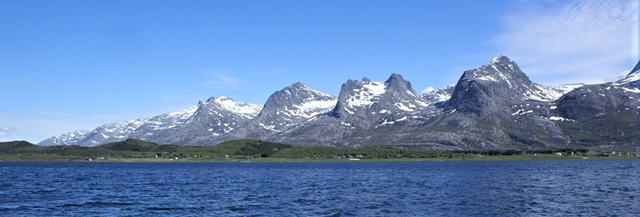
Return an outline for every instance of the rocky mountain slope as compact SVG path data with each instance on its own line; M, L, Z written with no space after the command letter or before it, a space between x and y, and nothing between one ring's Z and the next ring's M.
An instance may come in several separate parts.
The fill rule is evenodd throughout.
M328 113L335 106L337 101L336 97L315 90L299 82L294 84L272 94L268 99L260 113L255 119L255 123L263 128L271 131L280 132L284 131L291 127L315 117L320 114Z
M563 128L574 144L585 146L590 146L595 145L605 147L613 147L626 146L635 147L640 146L640 61L629 74L625 78L615 82L600 84L582 86L562 96L557 102L551 113L554 120L560 120L559 125Z
M626 78L613 82L593 85L573 84L551 87L533 83L519 68L516 63L504 56L498 56L485 65L464 72L456 84L419 95L400 74L392 74L384 83L364 78L360 81L350 80L343 84L337 97L322 93L298 82L273 93L263 106L233 101L225 97L211 98L187 109L154 117L103 125L90 132L76 132L55 136L41 142L40 145L74 145L91 146L131 138L137 138L158 143L168 143L188 145L212 145L230 139L249 138L308 145L362 146L373 145L438 149L536 149L575 146L583 147L600 146L635 147L640 144L640 125L640 62Z
M152 117L117 123L105 124L89 132L73 132L52 137L39 143L39 145L69 145L92 146L123 140L129 138L135 138L162 143L188 144L208 141L211 137L224 139L229 138L235 138L234 135L243 135L244 125L255 117L260 111L262 106L248 103L236 102L229 98L223 96L217 98L213 97L199 102L197 106L193 106L180 111L168 113Z

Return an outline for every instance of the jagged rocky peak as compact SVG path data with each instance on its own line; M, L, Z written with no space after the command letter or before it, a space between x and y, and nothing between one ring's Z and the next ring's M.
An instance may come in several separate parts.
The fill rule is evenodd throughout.
M370 117L372 113L379 114L398 112L412 112L419 109L419 107L424 107L428 106L424 99L417 95L411 86L410 82L404 80L402 76L394 73L384 82L380 82L372 81L366 77L360 82L356 80L348 80L342 87L338 98L338 102L332 113L336 117L346 117L356 115L366 119L367 113Z
M338 98L340 102L353 106L364 106L369 105L376 101L376 97L382 94L386 91L386 85L382 82L376 82L364 77L361 82L357 80L353 80L349 79L346 83L342 85L340 93Z
M475 69L465 71L457 83L447 107L450 109L456 109L463 112L479 114L481 116L501 110L512 104L516 104L523 101L552 101L558 98L563 94L558 90L544 86L532 83L529 79L520 69L517 64L505 56L497 56L488 64Z
M491 64L510 64L514 62L509 59L509 58L503 55L499 55L495 57L494 57L490 63Z
M481 66L475 69L465 71L459 80L454 91L454 95L467 91L472 86L476 84L483 85L487 84L488 85L500 84L500 86L505 86L513 91L516 91L524 85L531 85L531 81L529 79L519 68L515 63L505 56L498 56L493 58L489 64Z
M506 82L510 88L517 88L522 85L532 83L529 79L520 69L515 62L511 61L508 57L502 55L493 58L489 64L478 67L480 68L465 71L461 79L495 82L499 82L501 83Z
M471 80L480 85L487 85L492 86L496 84L502 87L508 87L511 91L505 95L491 95L495 97L507 97L508 99L526 101L538 101L549 102L557 100L564 94L576 88L583 86L583 84L571 84L555 87L551 87L533 83L524 72L522 72L515 62L504 56L499 56L492 59L489 65L484 65L476 69L466 71L460 80Z
M415 96L415 92L412 87L409 81L404 80L402 76L399 74L394 73L385 81L385 85L387 89L391 89L395 91L411 91Z
M319 107L327 107L327 104L331 107L335 105L336 97L321 92L311 88L301 82L297 82L293 84L275 92L270 95L261 112L261 116L281 111L307 109L313 109ZM322 103L318 104L313 102L334 102L332 103Z
M386 90L386 85L382 82L375 82L365 77L363 77L362 81L348 79L341 87L337 102L331 114L336 117L346 117L355 113L359 107L367 107L379 100L379 96L383 94Z
M212 97L206 100L201 100L196 112L179 128L179 132L173 135L179 135L174 143L179 144L183 144L187 142L205 144L217 142L231 138L235 138L245 134L249 122L258 115L262 107L261 105L243 102L237 102L230 98L223 96L218 97Z
M305 103L305 102L317 100L332 100L336 98L328 94L323 93L319 91L315 90L300 82L295 83L280 90L275 92L270 96L264 106L269 108L274 107L279 107Z
M412 87L411 83L403 79L403 77L399 74L394 73L385 81L386 93L390 97L383 97L381 103L385 103L394 104L401 108L405 108L399 104L404 104L409 106L412 108L419 107L423 107L427 106L423 98L418 95ZM413 111L415 109L402 109L406 111L411 110Z

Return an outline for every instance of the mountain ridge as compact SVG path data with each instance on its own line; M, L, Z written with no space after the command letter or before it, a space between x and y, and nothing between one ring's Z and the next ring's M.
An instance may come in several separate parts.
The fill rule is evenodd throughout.
M309 145L357 146L376 145L403 147L417 147L431 149L535 149L570 145L575 143L583 146L596 145L588 143L583 137L596 136L577 133L585 130L571 123L578 121L597 123L617 118L614 109L629 111L623 114L631 120L639 120L640 100L640 61L627 77L618 81L596 85L570 84L551 87L532 82L516 63L505 56L496 56L488 64L463 72L456 84L417 95L410 82L394 72L385 82L371 80L365 77L361 81L348 79L341 87L340 94L336 97L313 89L299 82L274 92L263 105L238 102L224 96L212 97L184 110L136 120L103 125L89 132L74 132L55 136L41 142L40 145L75 145L92 146L130 137L161 143L170 143L186 145L213 145L226 140L244 138ZM625 135L636 130L635 126L625 128L614 122L616 129ZM619 138L623 145L635 144L633 140L624 136ZM597 131L605 128L591 127ZM603 115L609 119L600 120Z

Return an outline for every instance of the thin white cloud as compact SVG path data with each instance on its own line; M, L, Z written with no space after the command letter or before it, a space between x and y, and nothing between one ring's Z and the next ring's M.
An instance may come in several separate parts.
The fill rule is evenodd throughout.
M17 131L18 130L14 127L0 127L0 142L11 141L11 140L7 138L10 136L12 136L13 132Z
M203 73L205 80L200 85L207 86L215 86L224 89L242 89L242 80L232 76L231 71L223 69L217 68L207 70Z
M638 58L638 0L610 0L602 1L580 0L567 2L545 1L522 1L507 14L503 16L503 31L496 36L492 41L499 49L503 53L519 64L523 71L529 75L533 81L546 84L573 83L577 82L590 83L600 83L606 80L618 77L618 73L632 68L632 63L637 62Z

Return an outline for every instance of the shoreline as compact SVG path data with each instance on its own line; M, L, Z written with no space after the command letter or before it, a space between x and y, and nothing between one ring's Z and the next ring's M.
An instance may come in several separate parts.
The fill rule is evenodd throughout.
M173 159L141 158L119 158L107 160L95 160L89 161L85 160L63 159L28 159L10 158L0 159L0 163L7 162L75 162L98 163L188 163L268 163L272 162L297 163L328 162L326 163L347 162L353 163L366 162L459 162L506 161L536 161L559 160L634 160L632 159L640 160L640 157L634 156L608 157L593 157L571 156L529 156L514 155L510 156L484 156L444 158L386 158L353 160L349 159L311 158L261 158L239 159L209 159L199 158Z

